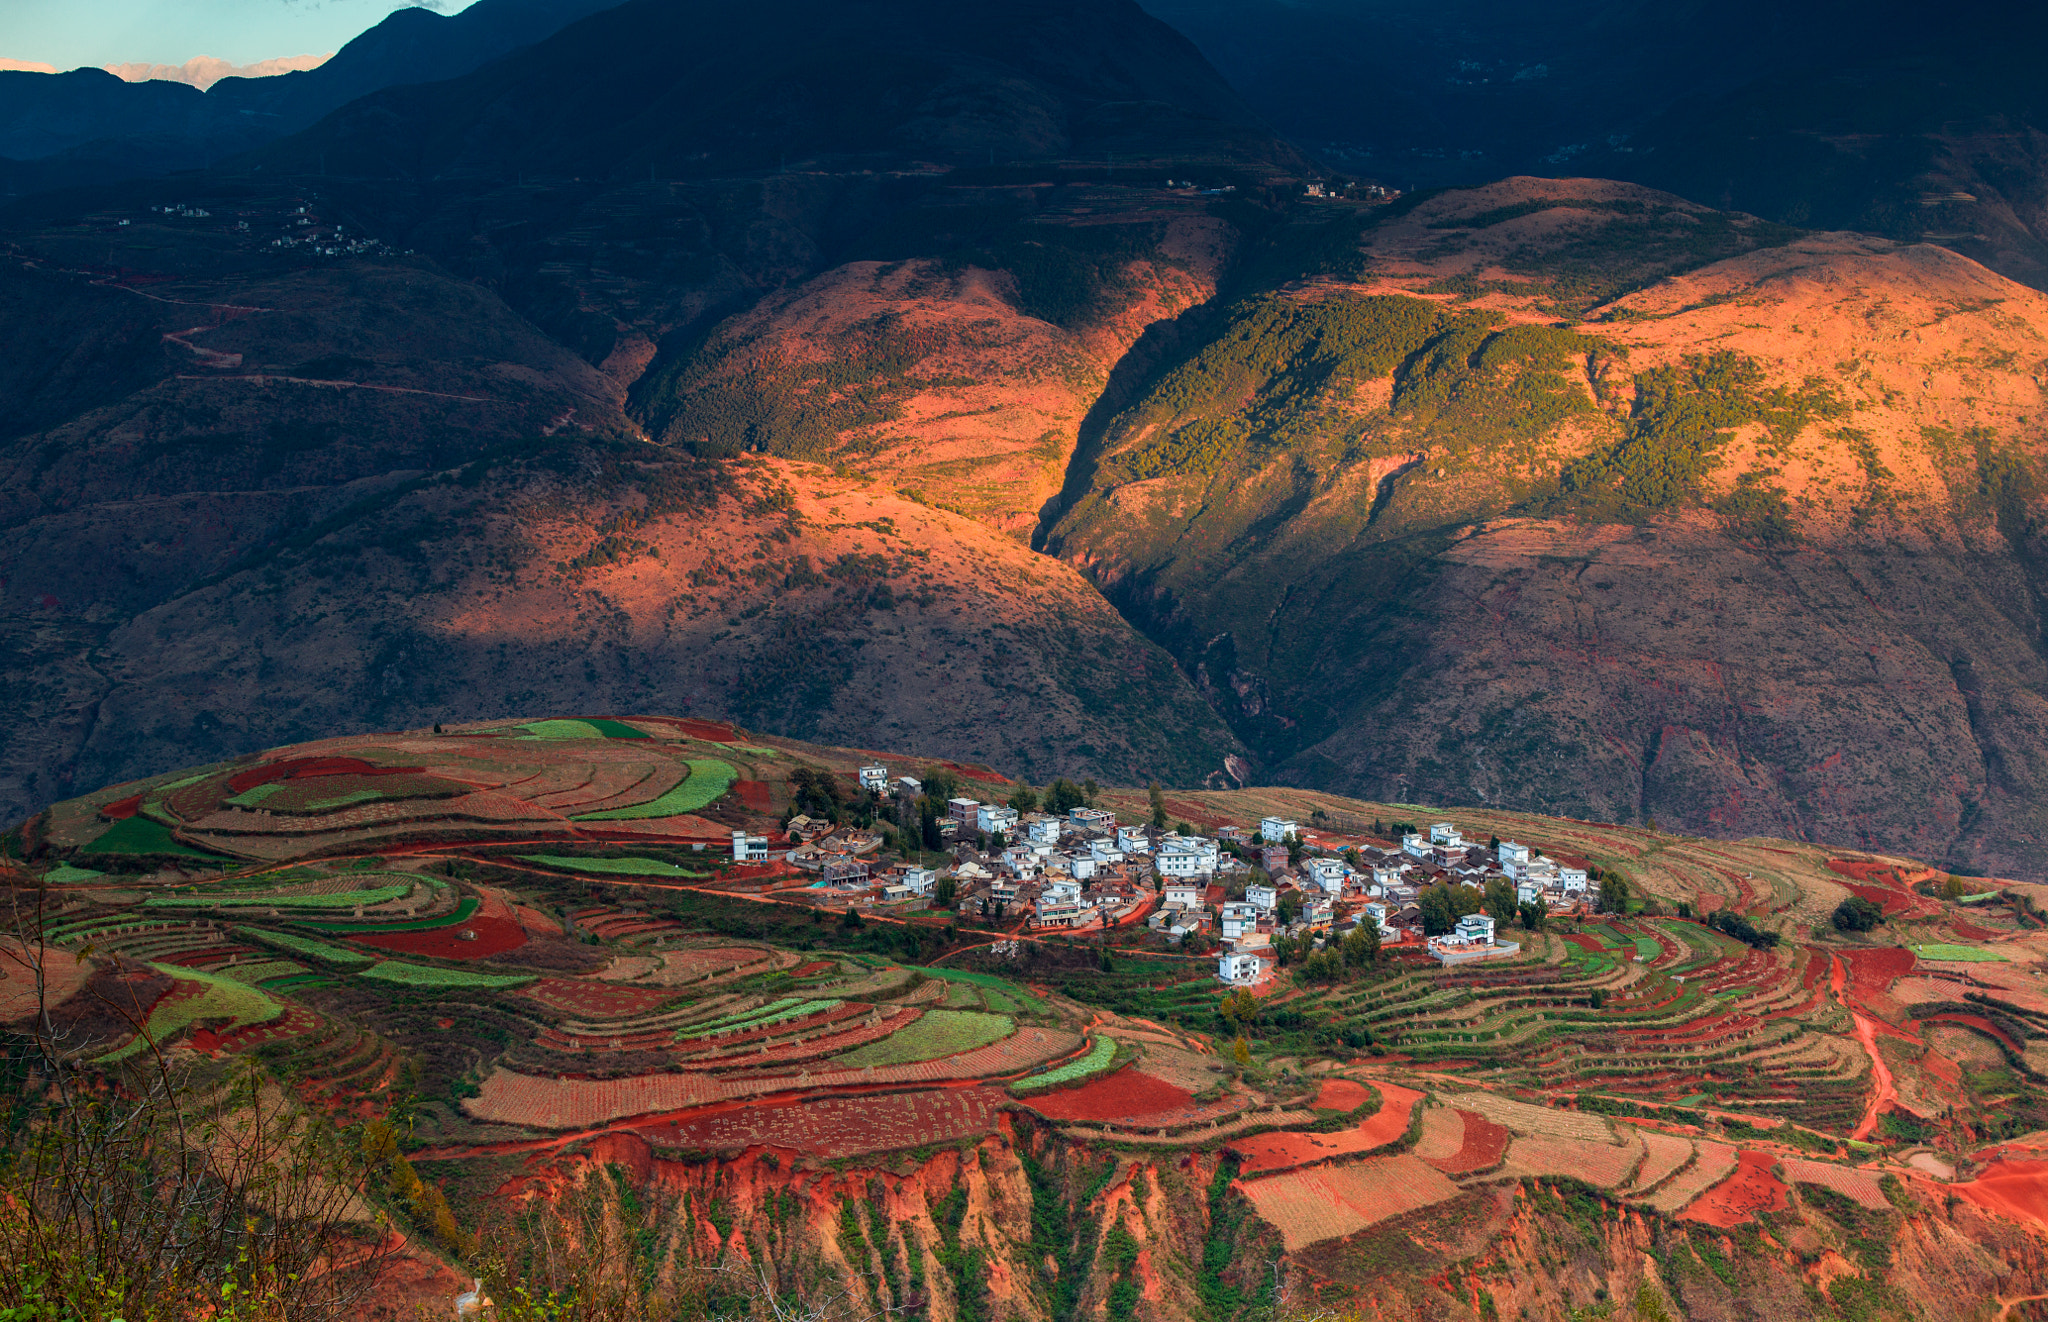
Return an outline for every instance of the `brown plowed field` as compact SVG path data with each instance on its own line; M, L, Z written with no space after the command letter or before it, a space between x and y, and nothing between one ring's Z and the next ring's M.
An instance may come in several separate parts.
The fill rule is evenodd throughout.
M623 1018L647 1013L677 995L672 989L659 987L626 987L579 979L545 978L517 992L551 1008L579 1018L592 1019Z
M1788 1188L1770 1173L1777 1159L1768 1152L1746 1150L1741 1152L1734 1173L1699 1197L1683 1212L1682 1219L1699 1221L1725 1230L1752 1220L1758 1212L1783 1210L1788 1204Z
M1449 1156L1438 1158L1423 1158L1432 1166L1450 1176L1459 1176L1492 1169L1502 1163L1512 1137L1507 1129L1475 1113L1461 1110L1449 1112L1462 1123L1462 1140L1458 1148ZM1440 1106L1432 1111L1443 1111Z
M1882 1190L1878 1176L1872 1172L1800 1158L1785 1158L1782 1163L1788 1180L1795 1184L1817 1184L1849 1198L1867 1209L1887 1213L1892 1207Z
M1003 1091L993 1088L964 1088L846 1098L830 1098L771 1108L741 1106L713 1108L701 1115L680 1117L672 1123L641 1129L642 1134L660 1147L719 1150L757 1146L779 1147L830 1159L937 1144L994 1133Z
M1241 1175L1252 1175L1325 1161L1338 1157L1364 1153L1396 1141L1406 1134L1415 1104L1423 1098L1421 1093L1384 1082L1377 1084L1383 1101L1379 1110L1354 1127L1329 1134L1289 1132L1261 1134L1234 1142L1229 1146L1242 1157Z
M1518 1137L1512 1141L1507 1154L1509 1169L1514 1172L1550 1176L1569 1176L1603 1188L1614 1189L1629 1177L1643 1151L1634 1142L1625 1145L1547 1137Z
M1456 1197L1459 1187L1412 1155L1405 1154L1336 1166L1323 1166L1236 1183L1263 1219L1279 1229L1289 1252L1326 1239L1351 1234L1388 1219Z

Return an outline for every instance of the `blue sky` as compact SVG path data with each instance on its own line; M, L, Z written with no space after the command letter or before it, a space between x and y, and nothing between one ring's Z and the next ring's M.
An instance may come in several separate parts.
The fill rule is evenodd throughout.
M292 55L332 52L403 4L401 0L0 0L0 56L51 64L60 69L130 62L181 64L197 55L211 55L239 64ZM438 0L427 7L451 13L465 7L471 0Z

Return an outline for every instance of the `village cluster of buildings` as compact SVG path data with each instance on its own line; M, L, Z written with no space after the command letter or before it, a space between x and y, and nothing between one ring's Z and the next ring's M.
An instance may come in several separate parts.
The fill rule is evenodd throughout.
M1412 945L1448 965L1513 954L1519 947L1498 938L1488 914L1467 915L1447 934L1424 938L1419 896L1430 885L1463 883L1481 889L1501 878L1514 885L1517 900L1558 911L1585 905L1590 875L1584 864L1551 859L1517 841L1471 843L1448 821L1402 837L1398 848L1344 839L1281 817L1265 817L1255 830L1225 825L1210 836L1122 824L1106 809L1079 806L1060 816L957 796L948 802L940 830L954 861L943 867L879 862L881 833L793 816L782 839L733 832L734 857L745 862L780 858L819 877L812 885L849 904L923 906L944 876L952 879L954 908L1004 922L1021 918L1031 931L1090 932L1144 923L1172 943L1216 944L1219 979L1233 985L1254 984L1274 974L1276 940L1338 941L1362 924L1373 923L1384 945ZM914 798L923 792L918 781L874 763L858 771L863 789Z

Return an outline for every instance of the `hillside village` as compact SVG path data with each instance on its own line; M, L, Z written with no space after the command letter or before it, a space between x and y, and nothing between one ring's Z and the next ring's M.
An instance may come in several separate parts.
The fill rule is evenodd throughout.
M1088 802L1070 782L1056 782L1043 811L1028 787L1007 804L927 791L925 781L870 763L857 771L867 826L841 826L829 816L794 813L778 835L732 832L732 857L738 863L783 863L817 875L818 903L841 909L907 913L946 908L1014 933L1143 931L1184 952L1218 954L1217 978L1227 985L1255 987L1274 979L1279 967L1343 942L1417 950L1448 966L1519 952L1501 932L1512 923L1536 931L1553 915L1580 915L1616 904L1616 879L1596 886L1596 870L1582 859L1551 859L1530 845L1509 840L1467 841L1450 821L1420 829L1397 823L1386 838L1340 835L1271 815L1250 828L1224 824L1207 837L1183 823L1169 830L1161 804L1150 822L1131 824ZM920 836L924 851L902 843Z

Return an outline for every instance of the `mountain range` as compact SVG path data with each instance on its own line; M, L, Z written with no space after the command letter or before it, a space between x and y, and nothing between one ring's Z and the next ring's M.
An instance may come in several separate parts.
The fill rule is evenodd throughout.
M262 81L278 123L211 172L37 193L0 215L11 354L0 368L0 609L8 653L5 806L25 814L75 788L327 732L552 708L676 710L854 746L907 746L1020 774L1182 784L1278 779L1392 801L1478 803L1727 835L1775 834L1908 852L1957 869L2035 876L2048 672L2040 623L2041 397L2048 315L2017 240L1979 260L1905 233L1814 229L1627 181L1519 177L1400 198L1303 196L1329 169L1271 127L1316 140L1202 56L1225 29L1111 0L1026 0L965 10L913 0L723 8L639 1L581 12L484 0L453 19L402 12L316 70ZM256 95L228 80L210 91L142 84L182 106ZM1716 72L1727 97L1783 71L1767 60ZM95 137L41 158L78 163Z

